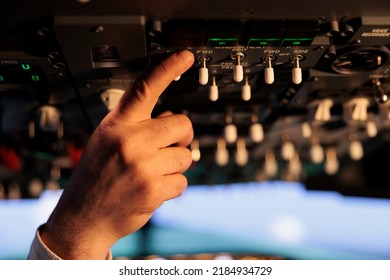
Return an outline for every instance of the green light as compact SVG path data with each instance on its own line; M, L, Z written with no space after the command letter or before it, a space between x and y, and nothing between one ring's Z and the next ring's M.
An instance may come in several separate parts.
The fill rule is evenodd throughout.
M28 64L22 64L22 68L25 70L30 70L30 65Z
M250 38L248 42L248 45L253 46L259 45L261 46L265 46L270 44L274 45L278 45L280 41L280 39L276 38Z
M208 41L237 41L237 38L209 38Z
M0 82L3 82L4 80L4 76L2 75L0 75Z
M211 45L224 46L237 44L238 40L237 38L209 38L208 40L208 44Z
M35 81L36 82L40 80L40 77L37 75L32 75L31 77L32 81Z
M290 45L295 46L306 45L312 41L312 38L284 38L282 44L283 45Z
M284 38L284 41L302 41L300 42L305 41L310 41L313 39L311 38Z

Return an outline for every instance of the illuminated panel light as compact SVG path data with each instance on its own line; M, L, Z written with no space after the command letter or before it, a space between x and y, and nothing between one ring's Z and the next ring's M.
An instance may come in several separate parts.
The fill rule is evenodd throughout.
M218 139L217 144L217 149L215 158L217 166L225 166L228 164L229 160L229 153L226 147L226 143L224 139L220 138L222 139Z
M37 75L32 75L31 78L31 80L35 82L39 82L40 81L40 77Z
M191 153L193 161L198 162L201 158L201 153L199 147L200 147L199 142L198 140L194 139L191 144L190 146L191 150Z
M208 45L213 46L229 46L236 45L238 43L238 39L236 38L209 38L208 41Z
M377 136L378 130L376 125L374 121L368 121L366 125L366 129L367 135L371 138L373 138Z
M235 154L235 161L237 165L241 166L245 166L248 162L249 156L248 152L246 148L246 143L244 139L242 138L240 138L237 142L237 150Z
M351 159L357 161L363 158L364 154L364 151L362 143L360 141L354 140L355 141L351 141L349 145L349 152Z
M267 177L271 178L277 175L278 167L275 156L276 155L272 152L266 152L265 156L265 160L264 165L265 173L267 176Z
M339 162L337 157L337 153L335 148L328 148L326 151L326 155L325 170L326 174L330 175L334 175L338 172L339 168Z
M30 70L31 68L29 64L23 64L21 65L23 70Z
M250 38L248 42L248 45L251 46L261 46L274 45L272 46L280 45L280 39L276 38Z
M3 82L4 80L4 76L2 75L0 75L0 82Z
M282 46L301 46L310 45L313 39L311 38L284 38L282 42Z

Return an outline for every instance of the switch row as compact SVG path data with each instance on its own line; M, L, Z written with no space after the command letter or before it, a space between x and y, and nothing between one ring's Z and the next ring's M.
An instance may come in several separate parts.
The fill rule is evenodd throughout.
M244 79L244 69L241 63L242 59L246 56L241 52L237 52L231 55L231 57L235 62L235 65L233 71L233 80L236 82L242 82ZM209 82L209 72L207 66L207 62L210 61L210 57L199 57L198 60L200 64L198 79L200 85L207 85ZM302 70L300 66L300 62L303 58L300 54L290 59L293 64L292 75L292 82L295 84L300 84L302 81ZM276 58L272 56L267 56L264 60L266 65L264 71L264 77L265 83L269 84L273 83L275 79L274 74L274 70L272 66L272 61Z

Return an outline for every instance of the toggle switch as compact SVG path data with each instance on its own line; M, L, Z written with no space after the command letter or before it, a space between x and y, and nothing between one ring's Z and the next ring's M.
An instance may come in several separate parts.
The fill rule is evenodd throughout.
M295 55L292 59L293 64L292 75L292 80L294 84L300 84L302 81L302 70L300 67L300 60L301 60L304 58L300 55L296 56Z
M198 162L201 158L200 145L198 140L196 139L194 139L190 145L191 153L192 158L194 162Z
M326 159L324 167L325 173L329 175L334 175L338 172L339 168L339 163L336 149L332 147L328 147L326 150Z
M271 178L277 175L278 170L278 166L275 155L272 151L267 151L265 154L264 167L265 175L266 173L267 177Z
M376 123L373 121L368 121L366 125L366 130L368 137L372 138L376 137L378 133L378 129Z
M39 121L38 122L39 127L42 131L49 132L56 132L58 137L61 138L63 137L63 129L62 115L60 111L55 107L50 105L43 105L45 106L41 106L38 110ZM35 131L35 124L33 125L32 126L30 122L29 127L29 135L31 139L35 136L35 132L31 131L34 129Z
M310 121L323 122L329 121L331 118L331 109L333 105L333 101L331 99L327 98L326 99L316 100L312 101L308 106L309 116Z
M312 136L312 130L310 124L306 122L303 122L301 125L301 132L303 137L306 138L310 138L308 137Z
M212 101L217 101L219 97L219 92L218 87L216 83L216 77L214 76L212 76L212 83L209 89L209 99Z
M294 144L290 141L289 137L285 135L284 134L282 138L281 151L281 156L283 159L287 161L291 159L294 155L296 151L295 148Z
M243 67L241 64L241 59L242 59L246 56L241 52L237 52L233 54L232 53L231 57L235 62L235 66L233 72L233 77L234 81L239 82L241 82L244 78L244 72Z
M119 102L125 92L125 90L124 89L116 88L109 88L102 91L100 95L102 100L105 104L108 110L111 111Z
M375 79L374 81L373 79L374 89L374 95L375 101L379 104L383 104L387 102L389 98L389 95L384 88L380 80L379 79Z
M224 136L226 140L227 143L232 143L236 142L238 137L237 127L234 123L233 125L233 118L231 110L233 109L229 108L228 107L228 111L226 115L226 125L224 129Z
M209 73L208 69L206 65L206 62L211 59L209 59L206 57L201 57L198 59L201 66L199 69L199 84L204 85L205 85L208 83L209 77Z
M251 88L248 81L248 76L246 76L245 79L244 85L242 86L241 91L241 96L244 101L249 101L251 98Z
M349 154L352 160L353 160L357 161L362 159L364 155L364 151L363 146L361 142L357 140L352 140L349 145Z
M310 153L310 158L313 163L318 164L322 162L323 162L325 154L324 152L324 148L321 145L318 137L314 136L311 138Z
M249 158L249 154L247 149L246 146L246 142L244 138L239 138L236 144L237 146L235 156L235 163L239 166L245 166L248 162Z
M363 122L367 121L368 117L368 106L370 105L370 101L367 98L363 97L357 97L350 100L344 104L343 109L343 117L345 121L345 122L354 121L363 121Z
M265 58L266 66L266 68L264 70L264 79L267 84L272 84L274 81L274 70L272 66L272 61L274 58L273 56L269 56Z
M227 149L225 140L221 138L220 137L217 141L217 149L215 155L215 160L217 165L220 166L226 166L229 162L229 154L228 149Z

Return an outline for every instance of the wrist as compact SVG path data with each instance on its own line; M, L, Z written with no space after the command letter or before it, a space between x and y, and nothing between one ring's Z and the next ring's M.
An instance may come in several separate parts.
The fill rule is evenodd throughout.
M104 231L98 229L97 225L89 226L82 222L78 222L77 217L64 215L58 215L55 210L54 212L45 225L40 228L40 236L43 243L55 254L62 259L106 259L110 254L110 249L114 242L110 239L103 235Z

